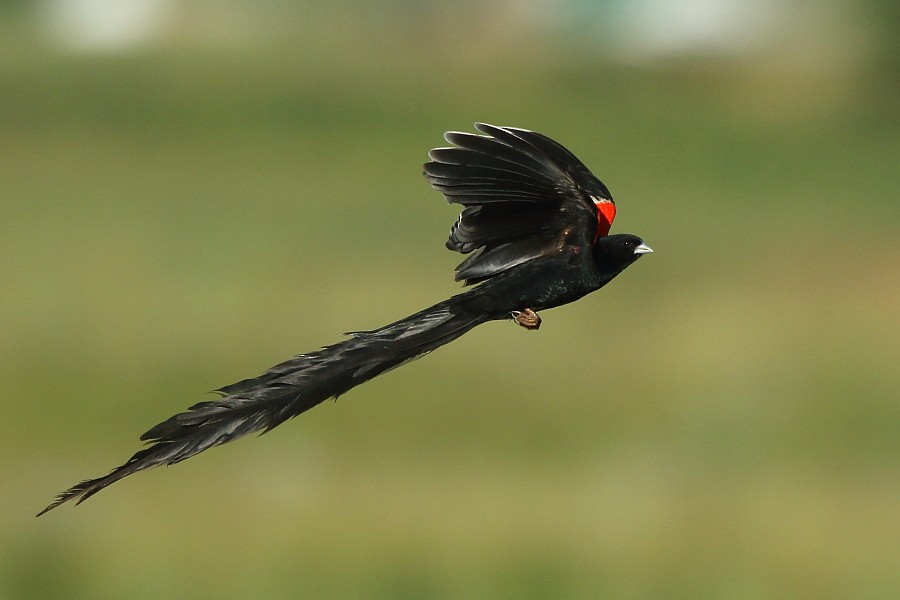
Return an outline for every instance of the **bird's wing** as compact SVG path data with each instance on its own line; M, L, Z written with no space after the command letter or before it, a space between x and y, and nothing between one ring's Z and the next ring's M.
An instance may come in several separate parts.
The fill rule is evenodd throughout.
M455 147L433 149L429 154L431 161L424 165L425 177L452 203L462 204L464 208L447 241L447 248L469 255L457 268L456 279L470 283L480 281L551 251L563 244L591 245L597 237L607 234L616 213L610 191L566 148L542 134L522 129L477 123L474 127L485 135L448 131L444 138Z

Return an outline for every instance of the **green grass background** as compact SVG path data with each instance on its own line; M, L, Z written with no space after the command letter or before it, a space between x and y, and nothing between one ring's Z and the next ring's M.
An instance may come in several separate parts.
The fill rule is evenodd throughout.
M838 69L801 70L772 54L757 61L704 58L617 67L557 38L494 45L480 29L402 26L367 29L356 19L338 28L232 47L184 41L125 55L61 55L6 26L0 69L0 368L4 418L0 446L0 598L583 598L886 599L900 596L900 241L896 64L882 53ZM456 213L421 178L421 164L446 128L469 130L475 119L536 129L565 143L611 187L620 207L615 231L639 233L655 250L600 293L546 314L539 334L496 322L257 439L245 439L178 465L129 477L74 510L67 505L37 520L31 517L65 487L119 465L139 447L138 434L220 386L251 375L295 353L337 341L341 332L380 326L457 292L451 272L459 258L442 247Z

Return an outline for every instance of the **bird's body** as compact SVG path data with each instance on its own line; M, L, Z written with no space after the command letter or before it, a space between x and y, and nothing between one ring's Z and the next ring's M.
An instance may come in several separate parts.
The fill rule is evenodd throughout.
M219 400L201 402L151 428L140 438L151 444L108 475L79 483L58 496L41 514L71 499L83 500L125 476L160 464L172 464L251 432L265 431L378 375L449 343L484 322L511 318L528 330L540 327L537 312L570 303L602 287L643 254L652 251L637 237L629 234L607 235L616 211L609 191L577 158L559 144L533 131L479 124L475 126L487 136L450 132L444 137L456 147L433 149L425 166L425 177L452 202L465 206L448 239L447 248L469 255L457 268L456 278L476 286L408 317L375 330L351 333L347 339L312 353L297 355L260 375L219 389Z

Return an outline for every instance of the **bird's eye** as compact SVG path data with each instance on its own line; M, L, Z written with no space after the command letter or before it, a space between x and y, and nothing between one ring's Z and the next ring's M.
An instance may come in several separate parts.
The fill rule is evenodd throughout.
M625 241L624 244L627 247L632 245L633 244L629 241Z

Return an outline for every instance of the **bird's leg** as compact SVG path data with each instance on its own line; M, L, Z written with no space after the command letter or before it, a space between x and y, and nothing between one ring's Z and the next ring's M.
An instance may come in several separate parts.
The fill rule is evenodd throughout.
M510 313L513 320L519 325L529 330L539 330L541 323L541 318L536 312L529 308L526 308L522 311L513 311Z

